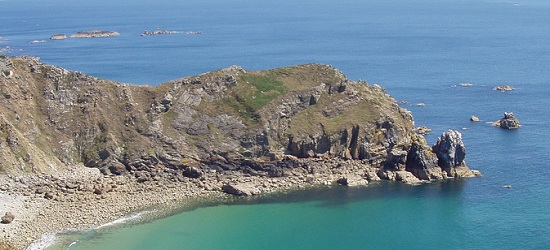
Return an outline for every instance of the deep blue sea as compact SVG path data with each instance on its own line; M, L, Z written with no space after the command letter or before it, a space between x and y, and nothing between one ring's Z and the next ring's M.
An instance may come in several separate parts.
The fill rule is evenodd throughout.
M412 111L418 126L424 125L434 129L426 138L432 145L441 133L449 129L461 130L467 149L466 160L471 168L480 170L484 177L414 186L383 182L364 188L326 188L200 207L143 224L116 226L69 236L78 241L69 249L550 249L550 126L545 125L550 119L550 2L531 0L348 0L334 1L200 0L159 0L153 1L131 0L0 0L0 49L11 55L28 54L40 57L43 62L118 82L154 85L178 78L236 65L252 70L273 68L312 62L330 64L341 70L352 80L363 80L380 85L399 101L409 100L402 106ZM51 35L58 33L70 34L91 29L120 31L121 36L101 39L70 39L59 41L48 40ZM516 131L504 131L487 124L499 119L504 112L513 112L524 125ZM142 31L158 29L183 31L179 34L140 37ZM493 90L494 86L508 84L517 89L504 93ZM468 120L472 114L483 120L474 124ZM186 31L202 31L201 35L185 35ZM471 87L462 87L459 83L472 83ZM59 244L52 249L67 249ZM414 105L421 102L426 104L423 108ZM34 40L47 40L41 43L30 43Z

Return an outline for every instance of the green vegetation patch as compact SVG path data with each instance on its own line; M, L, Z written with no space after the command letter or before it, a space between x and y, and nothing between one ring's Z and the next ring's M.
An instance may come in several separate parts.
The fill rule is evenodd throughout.
M208 105L215 108L217 111L229 114L235 114L242 118L243 122L248 126L253 126L259 124L261 115L259 111L268 104L275 99L286 94L288 90L284 83L276 78L263 75L246 75L240 77L239 85L235 88L233 93L215 103L209 103Z
M251 88L245 88L241 89L237 95L237 101L243 104L248 108L251 108L254 112L259 110L274 99L287 93L287 89L283 82L269 76L255 75L242 76L243 81L251 85Z

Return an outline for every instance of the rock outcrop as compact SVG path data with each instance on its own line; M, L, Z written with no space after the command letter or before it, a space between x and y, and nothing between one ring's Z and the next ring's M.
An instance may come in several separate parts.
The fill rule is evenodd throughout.
M13 65L11 61L7 56L3 55L0 54L0 77L4 77L8 78L14 75L12 69Z
M304 159L314 162L319 159L335 159L334 164L322 164L323 168L336 169L345 161L355 162L359 172L346 177L360 176L365 179L412 179L398 171L408 171L421 180L427 180L467 176L456 169L466 169L461 138L459 132L447 132L433 148L428 146L423 136L417 133L411 113L403 108L380 86L349 80L339 71L327 65L311 64L261 71L248 71L236 66L195 76L186 77L154 87L120 84L41 63L36 57L9 58L15 77L0 79L0 91L4 97L0 102L0 171L17 174L25 172L48 173L69 169L77 164L100 169L105 175L132 175L140 182L155 180L154 172L162 169L177 172L181 178L202 179L213 171L222 174L236 171L255 176L281 177L298 168L304 168L304 176L320 170L311 169L311 165L299 163Z
M514 115L512 112L505 112L503 118L502 118L498 121L494 123L493 122L493 126L498 127L505 129L516 129L520 127L521 125L519 121Z
M407 158L407 170L422 180L427 180L453 178L470 177L477 175L476 172L471 171L464 160L466 155L466 150L463 142L461 132L450 130L441 135L436 143L431 148L427 146L422 137L416 137Z

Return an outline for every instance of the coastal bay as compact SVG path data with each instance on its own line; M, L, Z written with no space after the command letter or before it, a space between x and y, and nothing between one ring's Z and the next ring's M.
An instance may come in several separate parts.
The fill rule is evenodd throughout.
M296 195L287 194L271 203L251 202L241 199L242 203L205 207L169 217L154 224L140 224L139 229L126 228L73 234L68 242L78 241L86 249L107 248L122 236L132 242L161 244L151 238L174 239L166 248L180 249L182 245L221 248L241 247L247 243L273 249L279 246L291 248L351 248L494 249L545 249L550 245L544 229L550 227L546 209L550 204L546 178L548 170L543 159L548 156L549 128L543 124L550 118L543 107L548 106L547 74L548 4L544 2L528 0L519 2L493 1L450 1L442 4L431 1L361 2L356 1L309 3L259 1L252 5L185 1L181 2L163 1L152 4L138 1L122 15L119 10L128 3L99 1L82 3L66 2L62 9L50 2L0 0L0 19L2 23L0 50L10 55L28 54L40 57L43 62L105 79L153 86L186 75L195 75L236 64L250 71L316 62L332 64L353 80L364 79L381 86L405 108L413 112L416 126L425 126L433 131L424 137L431 146L443 132L452 129L461 132L467 151L468 166L482 171L483 177L433 182L427 185L405 186L370 183L368 188L336 186L337 192L309 190ZM48 39L54 33L98 29L120 31L120 36L110 39L68 39L64 41L30 44L34 40ZM198 36L171 35L139 38L144 29L158 27L168 30L202 30L205 34ZM506 112L511 112L522 122L519 129L505 130L491 126ZM493 87L511 85L514 91L499 92ZM469 122L472 114L479 118L479 122Z

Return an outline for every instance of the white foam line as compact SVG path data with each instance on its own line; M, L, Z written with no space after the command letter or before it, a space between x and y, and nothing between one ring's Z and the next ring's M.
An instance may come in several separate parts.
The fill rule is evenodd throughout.
M42 250L54 244L57 238L56 233L51 232L43 234L41 238L31 243L25 250ZM144 215L154 211L143 211L124 217L120 218L116 220L106 223L95 228L95 229L99 229L112 226L117 225L136 220L140 219ZM68 247L70 249L73 245L78 243L78 240L71 243Z
M121 224L132 221L140 219L143 215L153 212L151 211L143 211L124 217L120 218L116 220L106 223L95 228L95 229L99 229L116 225Z
M31 243L26 249L27 250L41 250L45 249L53 244L56 240L56 235L57 234L49 232L51 233L47 233L43 234L41 238Z

